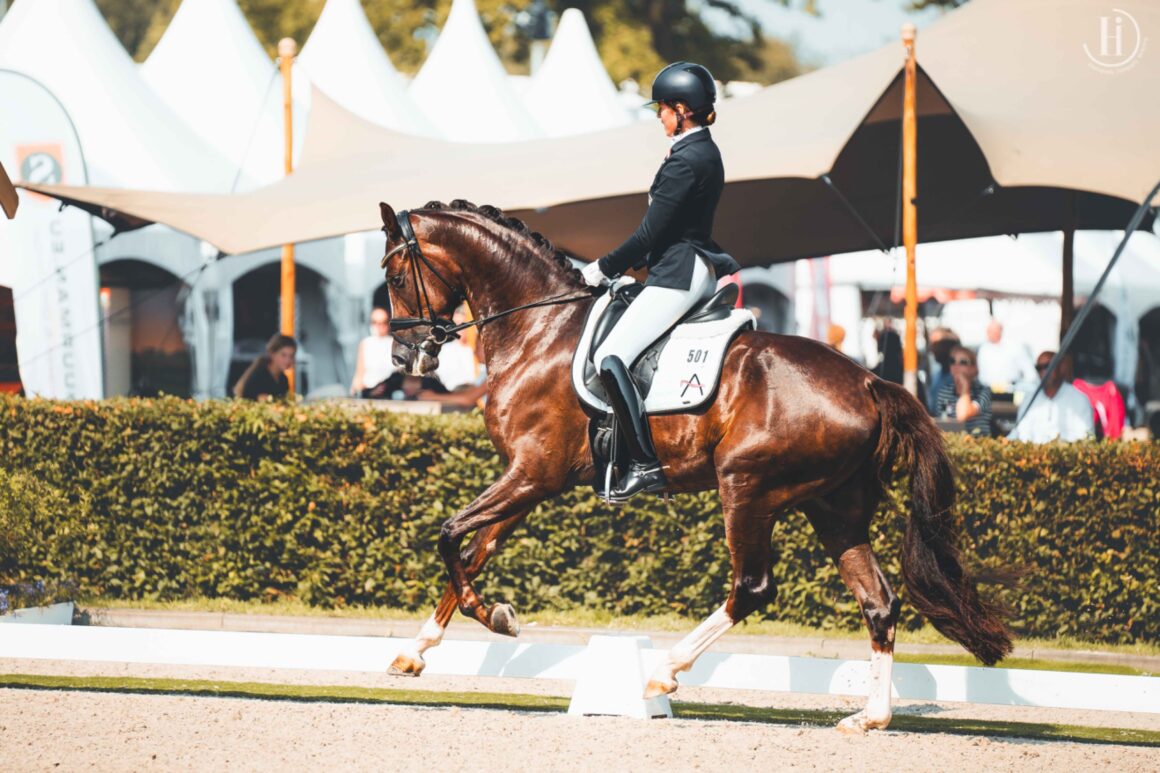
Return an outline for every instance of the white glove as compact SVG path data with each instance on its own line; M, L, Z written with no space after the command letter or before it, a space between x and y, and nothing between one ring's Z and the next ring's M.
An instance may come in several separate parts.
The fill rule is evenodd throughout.
M584 281L590 286L597 287L609 281L600 268L598 261L593 261L584 267L581 271Z

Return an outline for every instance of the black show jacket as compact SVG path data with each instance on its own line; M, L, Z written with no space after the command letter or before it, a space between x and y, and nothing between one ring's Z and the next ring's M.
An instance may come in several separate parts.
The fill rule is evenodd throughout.
M641 268L647 264L649 271L645 285L687 290L691 287L695 255L701 254L712 263L718 277L736 272L741 268L711 237L714 214L724 186L724 170L720 153L707 128L677 142L660 168L649 190L650 204L642 223L626 241L599 261L600 269L607 277L616 277L632 267Z

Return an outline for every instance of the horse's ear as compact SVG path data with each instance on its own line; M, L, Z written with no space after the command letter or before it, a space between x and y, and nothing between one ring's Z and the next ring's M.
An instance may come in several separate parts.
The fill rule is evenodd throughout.
M384 202L380 202L380 209L383 222L383 230L390 236L398 236L401 232L395 212L391 206Z

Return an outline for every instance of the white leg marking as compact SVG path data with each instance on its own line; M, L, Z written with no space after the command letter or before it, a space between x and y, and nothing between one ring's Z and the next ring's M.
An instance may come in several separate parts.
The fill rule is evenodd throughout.
M665 661L658 666L650 679L649 692L659 689L655 694L671 693L677 689L676 674L692 667L698 657L706 651L710 645L731 628L735 624L722 606L670 650Z
M440 643L443 637L445 629L436 620L434 614L431 615L421 628L414 643L416 654L421 657L422 653Z
M885 729L890 723L892 716L892 668L893 658L892 651L880 651L874 650L871 655L868 678L868 696L866 709L843 719L838 726L839 731L856 734L864 734L871 729Z
M392 673L401 673L411 675L418 675L425 668L425 662L422 656L425 651L439 644L443 636L444 628L437 623L434 614L423 625L415 639L399 651L398 655L391 667Z

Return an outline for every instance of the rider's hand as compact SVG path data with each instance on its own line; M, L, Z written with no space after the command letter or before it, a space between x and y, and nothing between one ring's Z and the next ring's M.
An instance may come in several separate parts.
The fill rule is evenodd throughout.
M581 271L584 280L589 286L596 287L606 283L608 279L601 270L598 261L593 261L584 267Z

